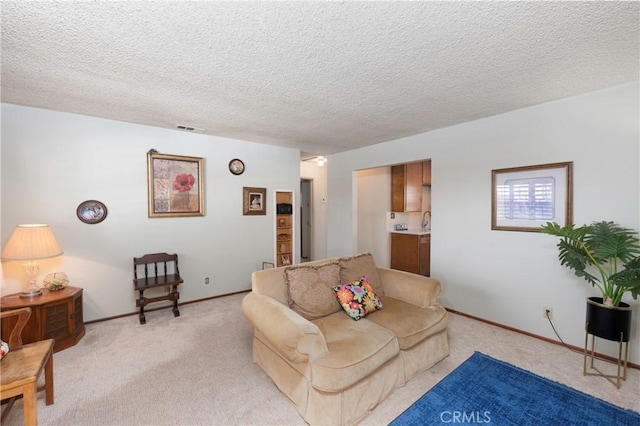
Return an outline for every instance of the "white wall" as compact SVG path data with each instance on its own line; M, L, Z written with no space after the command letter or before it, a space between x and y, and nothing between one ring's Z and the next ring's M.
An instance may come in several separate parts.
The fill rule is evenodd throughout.
M65 271L70 278L71 284L84 289L84 319L90 320L134 312L136 296L132 287L132 258L146 253L163 251L179 253L181 272L185 282L181 287L181 302L249 289L251 272L261 268L262 261L272 261L274 257L274 189L293 190L298 198L300 177L299 150L228 139L19 106L2 104L2 244L6 242L15 225L22 223L44 222L50 225L64 251L63 257L42 261L39 283L48 272ZM151 147L162 153L203 157L205 168L205 217L148 219L146 153ZM242 216L242 186L267 188L267 216ZM106 204L109 214L104 222L88 226L77 219L76 210L79 202L95 198ZM21 291L23 284L22 269L17 262L3 263L4 277L2 295ZM241 158L247 167L243 175L235 176L228 171L228 162L234 158ZM211 277L210 285L204 285L204 277Z
M391 189L391 176L389 166L358 171L357 176L357 224L358 242L356 247L358 252L371 252L378 266L390 268L390 234L387 225L389 213L391 209L390 193Z
M327 244L329 257L357 252L357 207L353 206L357 170L428 158L432 158L432 209L433 213L431 275L441 280L444 290L442 301L450 308L543 336L556 339L549 325L542 315L542 306L553 307L555 325L563 339L574 346L584 346L585 297L598 295L589 285L558 264L555 238L542 233L491 231L491 169L568 161L574 161L574 222L580 224L607 219L637 230L640 222L639 139L639 84L633 83L576 97L561 100L360 149L329 156L328 192L331 202L329 211ZM640 342L640 310L637 302L627 296L623 299L635 307L631 341ZM636 363L640 362L640 352L632 349L630 359Z

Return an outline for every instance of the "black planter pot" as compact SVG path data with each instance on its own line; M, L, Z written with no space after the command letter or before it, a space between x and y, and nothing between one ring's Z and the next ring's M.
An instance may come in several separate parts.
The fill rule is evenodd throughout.
M603 305L603 298L599 297L591 297L587 299L586 322L586 329L588 333L598 337L617 342L629 342L630 336L632 310L629 304L622 302L616 307L610 307Z

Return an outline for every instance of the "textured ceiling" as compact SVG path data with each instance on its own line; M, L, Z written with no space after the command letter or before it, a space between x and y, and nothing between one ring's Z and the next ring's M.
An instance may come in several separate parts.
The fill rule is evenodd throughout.
M639 2L168 2L1 2L2 22L1 95L4 102L170 128L181 124L203 129L208 134L297 148L309 154L325 155L402 137L639 79Z

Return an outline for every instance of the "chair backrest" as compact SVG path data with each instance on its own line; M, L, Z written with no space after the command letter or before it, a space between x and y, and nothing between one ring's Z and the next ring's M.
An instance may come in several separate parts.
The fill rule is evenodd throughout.
M134 273L134 279L143 278L138 276L138 270L140 269L144 271L144 278L154 276L159 276L173 274L179 276L178 258L178 254L158 253L154 253L148 254L133 259Z
M11 350L18 349L22 347L23 343L21 337L22 331L28 321L31 314L31 308L26 307L18 309L0 312L0 319L6 320L5 318L18 315L17 321L13 327L10 334L9 338L7 342Z

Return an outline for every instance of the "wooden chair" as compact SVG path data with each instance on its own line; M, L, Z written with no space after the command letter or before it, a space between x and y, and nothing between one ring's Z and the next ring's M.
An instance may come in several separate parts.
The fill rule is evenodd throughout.
M8 399L8 404L2 413L0 421L4 421L16 398L22 395L23 399L25 425L37 425L37 390L37 382L43 370L45 375L45 396L46 406L54 403L53 350L55 340L48 339L24 345L21 338L22 330L27 323L31 314L31 309L27 307L8 311L0 312L0 317L4 322L9 317L16 316L18 317L8 339L9 351L0 362L0 398L3 402Z
M173 312L175 317L179 317L178 302L179 298L178 285L184 282L179 275L178 258L178 254L157 253L149 254L133 259L134 271L134 280L133 278L134 289L139 292L139 297L136 302L136 306L140 308L139 317L140 324L146 324L146 319L144 313L144 308L147 304L167 300L173 301ZM163 296L148 298L144 297L144 291L148 289L158 287L170 287L169 292Z

